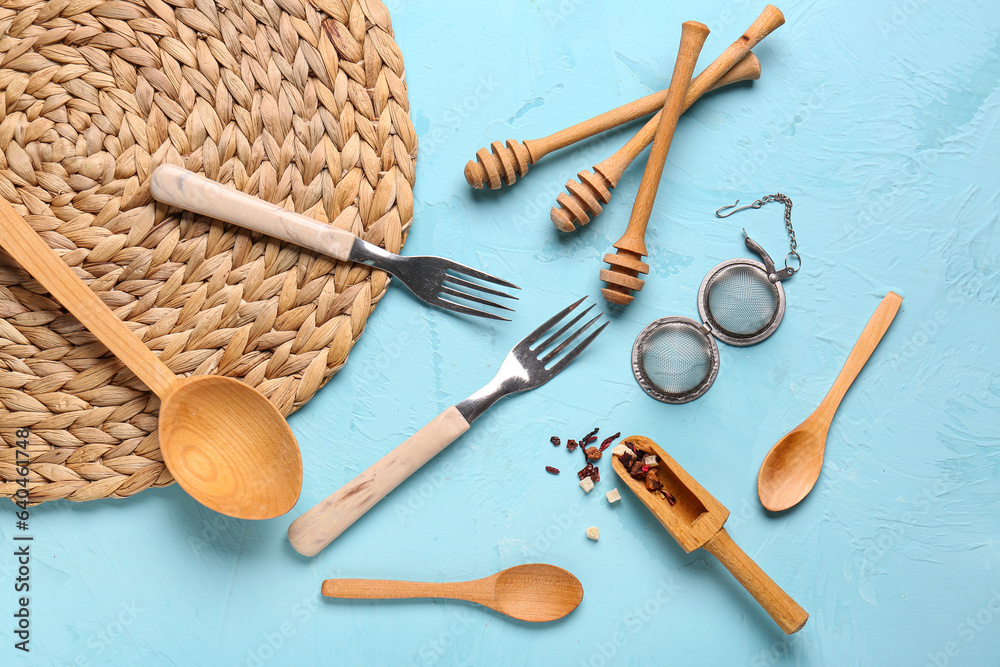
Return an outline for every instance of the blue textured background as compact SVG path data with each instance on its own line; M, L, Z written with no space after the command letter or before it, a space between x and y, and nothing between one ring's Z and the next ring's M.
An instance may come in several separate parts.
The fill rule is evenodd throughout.
M513 324L493 325L427 309L394 284L343 371L291 420L307 470L301 500L289 517L258 523L233 520L200 507L176 486L123 501L47 504L34 511L33 665L200 665L429 664L1000 665L1000 465L998 356L1000 228L1000 15L992 1L787 2L786 23L758 48L763 78L702 100L680 122L650 224L650 279L639 297L565 374L538 390L506 400L315 559L298 556L284 539L288 521L351 478L443 409L486 383L508 347L555 309L583 293L599 298L599 259L624 228L645 159L628 170L605 213L576 235L561 236L548 221L548 209L567 178L612 153L630 134L618 133L548 157L511 190L473 193L462 178L463 163L492 139L536 138L667 85L682 20L697 19L710 25L702 67L750 25L764 3L685 0L671 3L564 0L437 4L392 0L389 5L406 63L413 119L420 137L415 224L405 252L443 254L512 278L525 287ZM680 407L646 398L630 376L628 351L641 326L662 315L696 316L695 292L706 271L721 260L744 255L742 225L778 259L787 247L777 203L723 222L711 216L717 206L778 191L792 196L804 270L786 284L788 311L778 332L760 346L722 347L719 379L706 397ZM685 555L633 496L611 508L602 494L617 484L608 465L597 492L584 496L572 476L580 458L548 445L549 435L576 436L593 426L653 437L730 510L729 534L812 615L803 632L787 639L719 563L702 551ZM320 581L335 576L437 580L474 579L515 564L541 561L566 567L585 585L584 603L565 620L541 626L518 623L476 606L441 601L345 602L320 598ZM881 297L891 289L904 296L903 309L833 421L822 477L811 495L792 512L768 517L756 500L756 470L770 446L816 407ZM13 512L4 511L0 565L1 663L22 664L25 658L11 647ZM593 524L602 530L597 544L583 534ZM562 467L563 476L547 476L544 465Z

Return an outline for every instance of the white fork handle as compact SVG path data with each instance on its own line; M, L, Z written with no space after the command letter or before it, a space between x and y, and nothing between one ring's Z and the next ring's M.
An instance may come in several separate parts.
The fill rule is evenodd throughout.
M153 198L160 202L207 216L287 241L343 261L348 261L350 252L356 237L348 231L322 223L274 204L228 187L175 165L163 163L153 171L150 181L150 190Z
M426 425L347 484L291 523L288 533L289 541L298 552L312 557L324 548L397 486L452 442L469 429L470 425L456 408L452 405Z

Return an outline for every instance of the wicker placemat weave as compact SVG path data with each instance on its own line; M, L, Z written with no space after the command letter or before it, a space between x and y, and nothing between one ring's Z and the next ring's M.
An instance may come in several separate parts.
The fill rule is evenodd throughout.
M110 307L177 374L227 374L256 387L286 414L298 408L341 368L387 285L387 276L360 265L336 262L302 249L154 203L149 196L148 176L159 163L171 162L343 228L398 253L411 220L416 138L409 116L401 53L394 41L388 10L377 0L0 0L0 195L7 199ZM64 498L76 501L128 496L173 482L162 461L155 430L159 400L8 257L0 253L0 492L11 497L17 489L14 443L17 428L30 429L30 499L32 504Z

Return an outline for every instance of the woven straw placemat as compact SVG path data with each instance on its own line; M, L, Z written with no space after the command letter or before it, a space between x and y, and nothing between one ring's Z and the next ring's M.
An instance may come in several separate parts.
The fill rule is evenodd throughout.
M152 202L147 185L150 172L162 162L173 162L254 195L342 227L395 253L400 250L413 213L412 192L417 141L409 116L402 57L394 41L388 10L377 0L0 0L0 193L175 374L226 374L256 387L287 415L302 405L341 368L387 285L387 275L360 265L336 262L303 249ZM174 481L162 462L156 434L158 399L8 257L0 255L0 495L11 497L18 487L14 445L17 428L30 429L30 503L127 497Z

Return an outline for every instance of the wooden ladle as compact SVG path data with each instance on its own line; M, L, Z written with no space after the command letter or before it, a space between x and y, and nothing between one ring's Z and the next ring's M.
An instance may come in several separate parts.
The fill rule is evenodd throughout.
M644 483L633 478L625 469L618 456L612 456L612 466L631 491L641 500L687 553L702 546L717 558L758 602L786 634L795 633L803 627L809 615L748 556L735 543L723 527L730 511L710 494L654 442L642 436L631 436L621 441L631 443L640 451L656 454L661 461L654 469L663 489L673 503L647 488Z
M578 579L566 570L549 564L526 564L509 568L485 578L470 581L441 583L356 579L328 579L322 583L322 595L334 598L369 599L443 598L470 601L490 608L513 618L530 622L540 622L556 620L572 612L582 600L583 588Z
M158 427L160 448L167 468L182 487L200 503L223 514L246 519L268 519L286 513L297 501L302 483L302 463L297 443L288 425L276 408L255 389L234 379L218 376L176 377L81 280L6 201L0 198L0 245L161 399Z
M887 330L899 309L902 299L897 293L889 292L873 314L847 359L840 373L824 399L810 416L776 443L765 457L758 475L758 495L763 506L770 511L783 511L797 504L811 491L821 471L829 427L841 401Z

